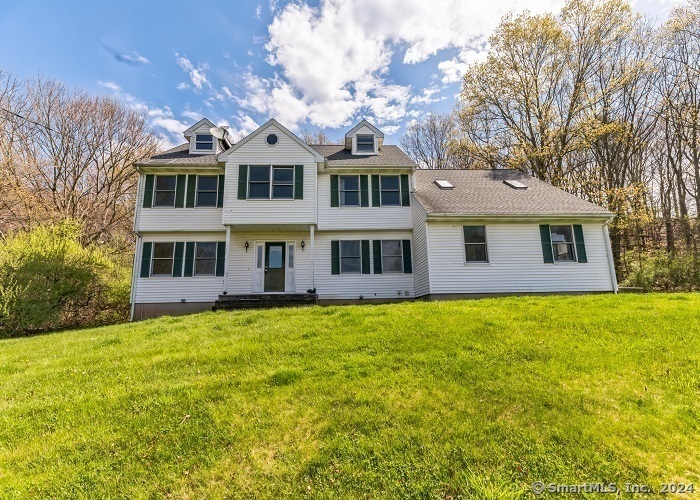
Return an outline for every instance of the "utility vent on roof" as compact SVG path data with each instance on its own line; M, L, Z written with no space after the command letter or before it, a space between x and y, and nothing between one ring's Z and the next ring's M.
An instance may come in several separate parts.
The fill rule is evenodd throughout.
M515 180L503 180L504 183L512 188L517 189L527 189L528 187L527 185L519 181Z
M449 190L454 188L454 184L453 186L449 181L445 180L434 180L434 183L441 189Z

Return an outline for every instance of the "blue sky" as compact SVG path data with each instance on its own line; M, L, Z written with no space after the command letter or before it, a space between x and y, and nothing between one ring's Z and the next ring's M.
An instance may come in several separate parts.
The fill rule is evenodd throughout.
M113 2L1 0L0 11L0 67L21 78L44 75L90 92L113 96L148 115L151 124L166 146L182 142L182 131L203 116L230 126L234 134L244 135L273 116L293 131L324 129L331 138L341 137L350 125L365 117L385 131L388 143L398 143L406 125L428 112L446 112L453 108L461 75L468 64L484 56L486 39L503 14L527 8L535 12L558 11L563 3L558 0L497 0L474 2L459 0L368 0L284 1L200 0L196 2L127 0ZM662 20L674 4L671 0L641 0L633 5L635 10Z

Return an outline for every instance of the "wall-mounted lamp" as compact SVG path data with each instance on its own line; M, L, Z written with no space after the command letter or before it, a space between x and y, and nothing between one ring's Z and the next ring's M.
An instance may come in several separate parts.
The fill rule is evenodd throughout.
M246 241L244 247L245 245L245 250L247 254L247 252L249 247L249 243L250 242Z
M302 239L301 244L301 245L302 251L303 251L305 247L305 243Z

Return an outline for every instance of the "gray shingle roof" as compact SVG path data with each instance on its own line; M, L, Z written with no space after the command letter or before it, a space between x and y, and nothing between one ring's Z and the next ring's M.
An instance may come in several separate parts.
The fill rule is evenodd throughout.
M483 215L590 215L606 216L611 214L606 210L517 170L439 170L419 169L415 171L416 187L414 195L428 214ZM506 179L519 181L527 185L528 189L515 189L503 183ZM454 189L448 190L440 189L433 181L446 180L454 185Z
M325 157L329 167L339 166L358 167L386 166L389 167L417 167L416 163L411 160L398 146L392 145L383 145L378 155L354 155L342 145L309 145L315 150Z
M178 146L161 153L157 154L150 158L135 163L140 166L176 166L180 165L185 166L220 166L216 154L212 154L202 155L189 153L189 142Z

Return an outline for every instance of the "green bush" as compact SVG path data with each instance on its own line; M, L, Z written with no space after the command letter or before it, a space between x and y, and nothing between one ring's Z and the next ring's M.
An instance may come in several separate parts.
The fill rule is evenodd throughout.
M628 276L622 284L625 286L640 287L647 291L687 291L700 290L700 260L691 252L672 255L665 252L656 252L649 254L643 254L630 263L630 268Z
M85 247L80 243L80 226L71 221L52 226L42 226L29 231L16 233L0 243L0 336L11 336L59 328L94 325L116 321L127 317L129 300L129 266L114 259L107 250L95 246Z

